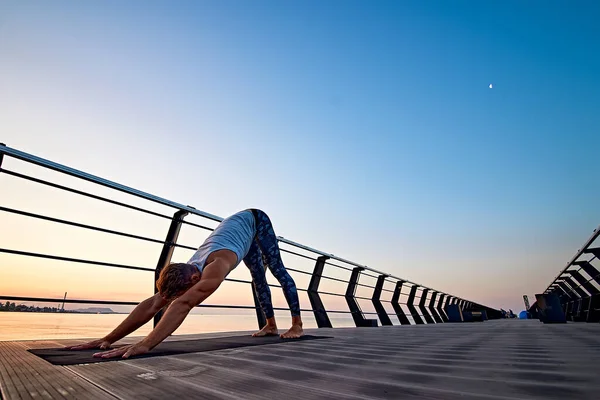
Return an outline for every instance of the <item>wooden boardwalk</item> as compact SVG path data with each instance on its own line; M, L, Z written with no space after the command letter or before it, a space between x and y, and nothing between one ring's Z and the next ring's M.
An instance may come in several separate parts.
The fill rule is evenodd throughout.
M482 323L311 330L313 334L335 336L331 339L279 344L114 362L69 366L54 366L26 351L30 348L54 347L81 342L77 340L0 342L0 379L2 400L29 399L192 399L375 399L600 399L600 324L544 325L536 321L502 320ZM239 333L196 335L192 338L239 335ZM190 336L177 336L170 340L190 339Z

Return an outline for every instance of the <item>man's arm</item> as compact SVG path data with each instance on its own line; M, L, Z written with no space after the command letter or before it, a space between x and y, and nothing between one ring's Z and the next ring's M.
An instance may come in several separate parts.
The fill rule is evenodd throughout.
M181 324L192 309L205 300L217 289L224 280L230 270L229 264L221 259L216 259L204 268L200 281L178 298L172 302L159 323L149 335L139 343L110 351L96 354L94 356L105 358L110 358L120 356L127 358L133 355L142 354L152 349L174 332Z
M109 348L111 344L119 340L138 329L146 323L159 311L168 304L158 293L153 296L143 301L131 312L129 316L110 333L101 339L75 346L68 347L67 349L76 350L95 348L100 348L102 349Z

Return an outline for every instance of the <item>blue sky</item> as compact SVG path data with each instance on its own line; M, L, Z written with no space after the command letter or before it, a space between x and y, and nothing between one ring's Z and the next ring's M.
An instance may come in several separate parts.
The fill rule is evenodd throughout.
M498 307L521 309L521 295L542 291L598 224L599 171L593 150L600 145L600 77L600 35L598 2L519 1L395 2L243 2L239 1L169 2L13 2L0 4L0 140L11 146L223 216L250 206L264 208L273 218L278 234L380 269Z

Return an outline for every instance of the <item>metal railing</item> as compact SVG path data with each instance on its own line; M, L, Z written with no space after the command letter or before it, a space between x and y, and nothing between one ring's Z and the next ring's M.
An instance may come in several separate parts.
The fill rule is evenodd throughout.
M300 311L313 313L318 327L333 327L328 314L342 314L351 316L356 326L377 326L378 319L384 326L393 324L383 304L388 303L392 306L400 324L423 323L442 323L448 321L444 310L450 304L458 304L463 310L485 310L489 318L500 318L499 311L445 292L422 285L293 241L282 237L278 237L281 251L289 256L314 262L313 271L308 271L287 267L292 275L303 275L311 277L308 288L297 288L308 295L311 308L305 308ZM0 253L105 267L155 273L154 290L156 294L156 281L161 269L170 263L175 249L196 250L199 244L193 245L178 243L179 232L183 225L207 231L214 230L207 225L186 221L185 216L194 215L209 223L222 221L221 217L126 186L0 144L0 177L7 176L41 185L161 219L171 221L165 240L70 220L0 205L0 211L24 218L29 218L125 238L162 245L162 249L155 268L74 257L64 255L33 252L26 249L10 249L0 245ZM119 192L165 206L175 211L172 215L161 213L108 197L75 188L6 168L3 164L9 157ZM198 307L255 310L259 327L265 323L256 295L252 289L254 305L222 305L202 304ZM70 303L120 305L132 306L138 302L94 299L70 299L64 301ZM331 310L325 308L320 296L334 296L345 300L349 310ZM34 302L63 302L62 298L54 298L23 296L8 296L0 293L0 299ZM319 290L322 279L347 285L344 293ZM376 312L362 311L358 300L371 302ZM324 272L335 270L350 274L349 279L343 279ZM225 281L248 284L253 288L252 281L228 278ZM357 289L366 290L373 291L370 297L356 295ZM392 293L392 299L388 301L381 300L382 293ZM365 279L377 279L375 285L365 283ZM394 285L394 290L383 287L386 283ZM276 312L288 309L275 307ZM281 287L270 283L270 287ZM401 297L408 297L404 303ZM406 306L408 314L401 305ZM161 316L157 314L156 323ZM411 290L408 294L402 290Z
M600 257L600 247L594 247L596 241L600 235L600 226L595 229L587 240L545 290L544 294L552 293L558 295L567 319L576 322L600 322L600 272L594 264L598 264ZM536 303L530 308L530 312L536 313Z

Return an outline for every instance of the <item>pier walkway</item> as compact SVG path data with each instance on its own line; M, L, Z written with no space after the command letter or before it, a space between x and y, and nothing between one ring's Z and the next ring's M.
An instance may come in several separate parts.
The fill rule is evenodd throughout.
M81 365L55 366L28 352L30 348L57 347L82 341L75 340L0 342L0 377L2 400L66 398L87 399L273 399L445 399L600 399L600 324L577 324L545 325L535 320L495 320L482 323L445 324L308 330L311 334L334 337L329 339L267 345L197 353ZM169 340L197 339L240 335L231 333L175 336Z

